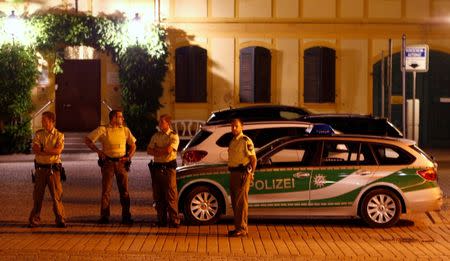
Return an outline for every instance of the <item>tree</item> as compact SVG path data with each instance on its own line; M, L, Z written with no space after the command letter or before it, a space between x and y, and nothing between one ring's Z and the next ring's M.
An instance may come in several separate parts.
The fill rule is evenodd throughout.
M31 139L30 114L32 110L31 89L35 86L38 75L37 64L37 58L33 49L19 44L5 44L0 46L0 87L1 91L0 100L0 153L25 152L29 152Z

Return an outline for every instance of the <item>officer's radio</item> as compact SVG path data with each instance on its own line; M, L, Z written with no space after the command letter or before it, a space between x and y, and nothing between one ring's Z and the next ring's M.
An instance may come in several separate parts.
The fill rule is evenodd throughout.
M248 165L247 163L246 170L248 173L252 173L253 169L251 163L249 163Z
M31 175L32 183L35 183L35 172L33 168L31 171Z

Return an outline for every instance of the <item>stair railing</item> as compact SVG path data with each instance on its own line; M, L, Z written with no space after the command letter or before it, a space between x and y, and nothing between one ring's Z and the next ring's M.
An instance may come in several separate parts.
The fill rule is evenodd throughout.
M51 104L54 103L54 100L48 100L47 103L46 103L34 114L33 115L31 118L31 125L33 126L31 126L34 131L34 119Z
M112 111L112 107L105 101L107 100L102 100L102 104L106 106L109 111Z

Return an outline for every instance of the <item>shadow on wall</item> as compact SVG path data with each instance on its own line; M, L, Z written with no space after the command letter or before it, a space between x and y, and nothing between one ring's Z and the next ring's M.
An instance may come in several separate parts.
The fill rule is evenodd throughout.
M167 29L168 34L167 39L169 42L169 48L170 56L166 87L170 87L169 92L170 100L166 95L166 100L161 103L170 111L172 111L174 120L199 120L206 121L211 111L230 107L234 105L234 91L233 80L226 79L214 72L219 72L224 70L222 65L212 60L207 46L202 42L196 41L195 36L189 35L184 31L176 28L171 27ZM191 104L188 109L184 108L183 112L177 111L174 107L170 108L170 106L174 106L171 101L175 103L180 100L180 93L177 95L176 91L177 87L177 64L176 53L177 49L185 46L197 46L200 51L205 51L207 59L202 61L206 63L206 70L202 72L187 70L191 74L186 78L195 84L188 85L194 88L203 84L196 84L195 82L207 81L203 89L193 91L196 93L206 93L204 100L200 101L188 101L184 100L181 102ZM204 113L197 113L205 108L204 103L208 104ZM190 60L188 64L193 64L197 65L199 61L196 60L194 64ZM187 112L192 107L192 113ZM187 68L179 68L180 71ZM204 104L199 106L199 102ZM192 90L187 91L191 92Z

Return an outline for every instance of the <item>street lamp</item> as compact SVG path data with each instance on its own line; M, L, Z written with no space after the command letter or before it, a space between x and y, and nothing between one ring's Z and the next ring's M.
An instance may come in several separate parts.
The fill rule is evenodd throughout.
M15 15L15 11L12 11L11 13L6 20L5 25L6 34L11 36L12 41L13 45L15 43L15 39L19 39L20 40L23 38L25 29L25 25L23 20Z
M145 36L145 31L143 22L138 13L135 13L135 17L131 20L129 22L128 26L129 36L132 41L136 41L136 44L142 43Z

